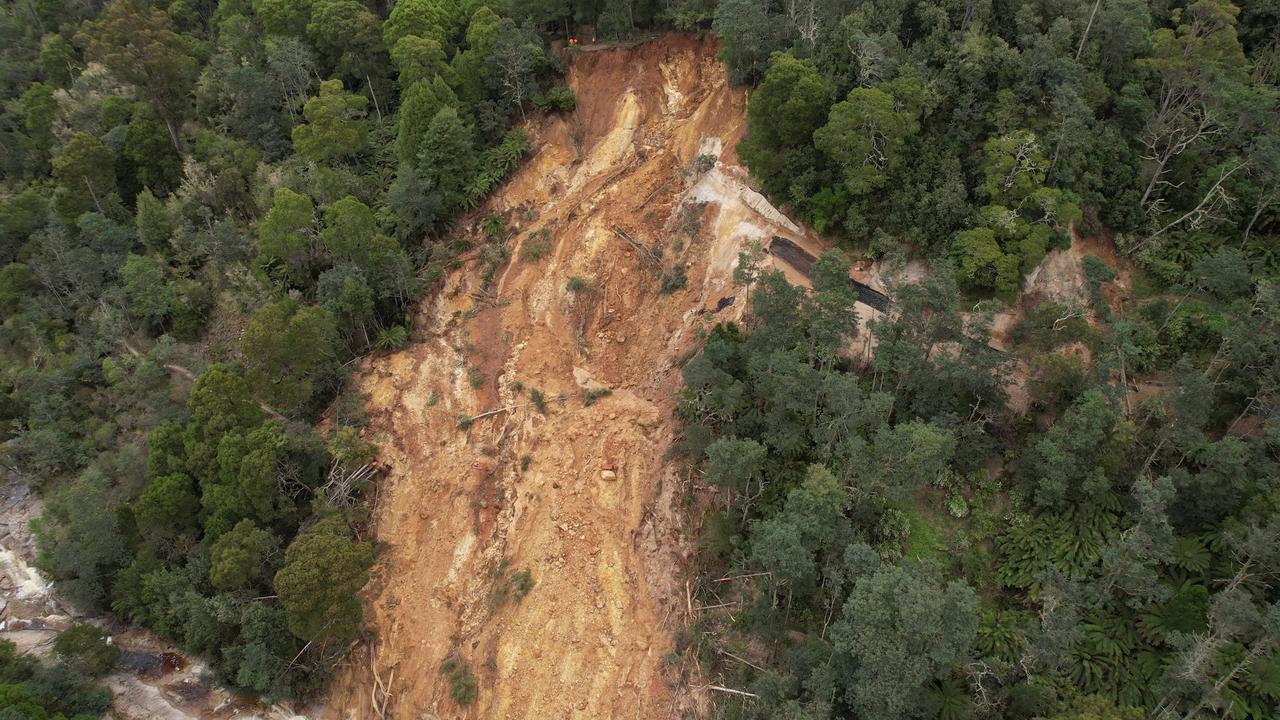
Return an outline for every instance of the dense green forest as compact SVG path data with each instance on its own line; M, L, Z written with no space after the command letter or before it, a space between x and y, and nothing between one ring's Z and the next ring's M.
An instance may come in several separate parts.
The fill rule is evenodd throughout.
M362 611L357 595L374 560L362 523L373 448L358 440L364 400L344 386L350 360L372 349L394 349L408 342L409 311L465 249L449 237L450 222L490 192L518 163L529 141L513 123L529 112L571 110L575 104L540 26L506 2L403 0L392 8L347 0L173 1L18 0L4 3L0 33L0 455L6 474L44 493L46 511L36 527L40 564L74 604L144 625L209 660L215 680L269 698L297 696L320 686L358 631ZM47 713L101 712L103 704L73 709L45 702ZM322 435L313 425L330 406L332 422ZM21 662L13 672L31 686L31 668Z
M1273 426L1280 340L1276 330L1280 154L1275 87L1280 69L1280 8L1264 2L789 0L405 0L383 3L348 0L8 0L0 16L0 452L5 472L45 494L39 562L71 601L144 625L209 660L217 681L274 699L318 689L360 628L359 591L373 562L362 497L373 449L358 439L364 400L345 385L350 359L407 343L411 310L466 249L450 224L497 186L528 149L517 123L529 113L574 109L548 40L588 23L603 40L668 27L717 33L733 80L752 85L749 134L737 151L770 198L823 232L875 257L930 259L927 282L892 284L893 310L869 325L879 349L865 368L842 352L859 327L841 259L823 257L808 296L744 256L740 279L753 288L748 322L717 329L685 370L685 451L723 493L705 521L698 571L703 604L732 606L684 632L680 649L746 695L719 703L723 715L766 718L1277 718L1280 701L1280 439ZM1130 295L1116 301L1116 268L1086 257L1087 306L1032 305L1015 331L1012 355L989 348L989 301L1010 301L1049 248L1067 246L1076 234L1107 236L1139 266ZM106 706L82 657L39 665L0 650L0 691L23 717L94 715ZM1025 362L1031 411L1019 417L1004 410L1015 363ZM1126 389L1133 377L1160 377L1163 390L1135 399Z
M1280 175L1276 91L1280 10L1266 3L1190 2L861 2L727 0L708 10L735 79L758 84L749 101L749 134L737 151L769 194L823 230L877 257L931 259L925 282L890 281L891 309L864 326L877 349L865 364L847 352L861 310L838 252L816 263L808 295L744 255L738 280L752 287L746 324L718 326L684 371L685 451L718 493L702 524L697 588L705 612L680 635L678 651L738 694L719 699L720 715L737 718L1033 718L1107 720L1280 717L1280 437L1274 423L1280 366L1277 206ZM1090 254L1081 263L1087 294L1078 307L1027 297L1007 353L992 348L992 315L1052 247L1069 247L1072 232L1109 238L1137 269L1121 288L1116 267ZM1006 409L1015 386L1030 395L1025 415Z
M121 651L109 643L102 631L90 625L73 625L58 636L53 646L54 656L49 662L40 662L27 655L18 655L14 644L8 640L0 641L0 716L13 720L78 720L100 716L109 706L112 696L108 689L93 682L92 677L102 675L114 665Z

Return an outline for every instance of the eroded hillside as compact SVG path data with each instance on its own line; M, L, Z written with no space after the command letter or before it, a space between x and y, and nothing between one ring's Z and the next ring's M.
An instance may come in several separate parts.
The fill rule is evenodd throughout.
M623 718L666 716L669 708L692 698L673 696L662 666L673 629L685 621L688 607L680 575L688 544L673 510L687 486L670 459L679 360L693 350L701 329L741 314L744 302L731 283L737 255L750 241L804 233L748 187L731 151L745 127L745 92L730 87L711 41L673 36L632 47L582 53L570 60L569 81L579 97L577 112L533 123L535 155L477 216L496 215L506 221L508 259L495 265L478 228L473 252L421 314L413 345L401 353L364 360L358 376L369 397L370 437L380 442L387 471L376 504L376 536L385 547L367 598L377 643L357 652L331 703L345 717ZM480 682L475 703L464 712L451 699L441 665L450 657L463 659ZM501 602L505 578L527 567L536 585L521 600ZM687 285L674 289L680 265Z

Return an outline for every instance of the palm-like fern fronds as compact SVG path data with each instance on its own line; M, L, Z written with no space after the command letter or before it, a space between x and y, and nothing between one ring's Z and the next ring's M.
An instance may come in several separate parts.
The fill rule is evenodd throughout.
M1209 605L1209 591L1202 585L1188 583L1179 588L1167 601L1152 605L1142 612L1137 624L1138 630L1142 637L1155 646L1160 646L1174 632L1189 634L1203 630L1207 623L1207 616Z

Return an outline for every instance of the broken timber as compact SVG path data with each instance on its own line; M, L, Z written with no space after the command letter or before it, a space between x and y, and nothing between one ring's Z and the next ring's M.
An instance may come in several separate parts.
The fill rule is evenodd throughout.
M614 234L627 243L639 254L657 269L661 270L661 259L651 250L642 245L631 237L626 231L614 225L611 229Z

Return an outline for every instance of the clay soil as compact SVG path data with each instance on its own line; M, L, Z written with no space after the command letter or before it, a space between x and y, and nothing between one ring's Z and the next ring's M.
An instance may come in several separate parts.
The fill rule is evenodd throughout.
M745 130L745 92L729 86L713 41L675 35L629 47L579 53L570 58L568 81L579 97L576 113L529 121L535 153L476 218L497 214L507 223L509 256L486 281L484 251L476 249L421 311L413 345L399 353L366 358L356 374L369 399L369 438L378 442L386 471L373 515L380 560L366 594L371 641L355 649L330 698L331 715L346 718L667 718L703 702L700 691L677 684L664 659L689 612L683 579L691 544L679 510L691 485L671 451L679 428L674 415L683 363L715 322L739 318L747 302L731 280L740 250L778 235L799 240L804 233L750 188L731 151ZM476 700L465 709L454 702L441 667L450 658L463 660L479 682ZM535 584L522 599L502 596L509 578L526 567ZM679 265L688 285L663 293L661 279ZM530 397L535 388L545 399L545 412ZM587 390L609 392L585 402Z

